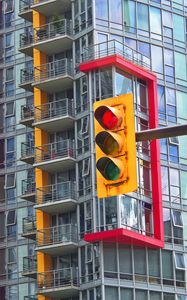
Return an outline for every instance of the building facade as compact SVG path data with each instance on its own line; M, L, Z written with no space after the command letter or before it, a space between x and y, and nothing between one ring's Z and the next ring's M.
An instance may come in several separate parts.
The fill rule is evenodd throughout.
M187 31L187 0L5 0L0 2L0 196L0 300L105 300L187 300L187 167L186 136L136 143L138 191L125 195L98 199L96 180L93 102L125 94L132 93L134 99L135 131L187 123L187 65L186 61Z

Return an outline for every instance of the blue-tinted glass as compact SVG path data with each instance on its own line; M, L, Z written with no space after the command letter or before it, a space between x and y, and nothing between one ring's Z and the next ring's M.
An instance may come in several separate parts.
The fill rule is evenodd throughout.
M162 48L158 46L153 46L152 44L151 48L152 56L152 67L153 71L155 71L159 73L163 73L163 61Z
M166 118L166 114L165 99L165 90L163 86L158 86L158 103L159 117L160 119L164 119Z
M125 40L125 44L129 46L133 49L136 50L136 40L129 38L126 37Z
M14 57L14 47L8 47L10 48L6 48L5 51L5 58L6 62L10 62L13 61Z
M5 27L8 28L12 26L13 24L12 23L14 15L13 13L7 13L5 16Z
M13 166L15 159L14 152L9 152L11 153L7 153L6 156L6 167L10 167Z
M144 31L148 31L149 26L148 25L148 6L140 3L139 2L137 6L138 22L138 29L140 29Z
M96 13L96 18L107 20L108 18L108 1L106 0L97 0L95 1Z
M142 42L140 42L138 43L139 47L139 52L148 57L150 57L150 45L148 43Z
M14 150L14 138L11 138L7 139L7 152L15 151Z
M119 23L122 24L122 7L121 0L111 0L109 1L110 11L110 20L115 23Z
M5 87L6 89L6 96L9 97L14 96L14 82L13 81L11 82L7 82Z
M168 88L166 88L166 102L169 104L176 105L176 101L175 90Z
M15 188L10 188L12 189L6 189L6 196L7 202L8 204L12 203L16 201L15 194Z
M168 49L164 49L164 62L165 64L173 66L174 64L174 58L173 51Z
M9 33L7 34L6 35L6 42L5 43L6 47L9 47L14 45L14 34L13 33Z
M134 1L128 0L124 0L124 10L123 8L124 14L124 20L125 30L131 32L135 32L136 30L136 20L135 9L135 5Z
M158 9L154 7L150 7L150 22L151 32L156 34L153 36L156 38L160 38L161 32L161 13L160 9Z
M171 105L167 105L167 111L168 121L173 122L175 123L176 121L176 107Z
M169 145L169 158L171 162L178 163L179 160L178 155L178 146L176 145Z
M166 160L167 160L167 140L165 139L160 139L160 145L161 159Z
M123 74L121 74L117 72L116 75L116 95L126 94L127 93L131 93L132 91L132 79L127 77Z

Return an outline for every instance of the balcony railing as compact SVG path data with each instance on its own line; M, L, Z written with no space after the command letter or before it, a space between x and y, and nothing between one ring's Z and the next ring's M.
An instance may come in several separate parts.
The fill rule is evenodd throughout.
M37 189L37 204L39 205L43 204L52 203L60 201L69 199L73 199L76 200L76 198L75 183L70 181L68 182L64 182L56 184L46 186Z
M70 158L75 158L75 152L74 141L70 140L65 140L55 143L46 144L36 148L35 153L35 163L39 163L49 161L63 158L67 158L72 157Z
M37 272L37 258L34 254L34 256L31 256L23 257L23 274L26 273L24 274L29 273L33 273Z
M86 62L101 58L106 57L117 54L134 63L146 68L150 69L151 67L149 58L126 45L118 41L114 40L110 40L110 41L105 42L89 46L88 48L84 49L84 51L82 55L82 62Z
M37 231L37 246L39 247L44 246L48 246L58 244L76 243L78 242L77 227L76 225L68 224L65 225L55 226L54 227L46 228L42 230Z
M62 60L57 60L37 67L35 67L34 75L35 73L34 80L35 83L44 81L58 77L67 76L73 77L73 67L72 60L70 59L60 59Z
M65 287L66 288L69 286L73 287L78 287L79 285L78 268L74 268L70 267L72 268L67 268L49 271L48 271L44 273L38 273L38 288L40 293L44 292L44 293L49 289L61 288Z
M35 122L38 122L48 120L59 117L69 116L74 117L75 115L74 111L73 100L69 99L62 99L60 100L55 101L47 103L46 103L40 106L36 106L35 109Z
M32 164L34 161L34 148L33 143L23 143L25 142L21 143L21 156L20 160L21 160L27 163Z
M21 108L21 120L28 119L28 118L32 118L34 115L34 109L33 105L22 105Z
M35 199L36 186L35 182L33 178L30 178L26 180L22 180L22 198L32 201L36 200Z
M27 236L31 238L35 238L36 234L36 220L35 216L32 216L24 218L23 217L22 233L23 231L22 235L24 236Z
M20 48L22 48L30 46L32 43L33 45L33 31L32 26L30 29L29 27L29 32L20 34Z
M56 37L61 36L61 37L67 35L71 36L73 34L72 25L72 21L70 20L62 19L57 21L43 25L34 29L34 41L35 43L47 40L52 39Z
M19 9L20 13L24 12L25 11L30 10L31 2L31 0L20 0L19 3Z
M21 72L21 81L20 79L21 85L27 84L31 84L33 82L34 78L34 68L24 68L26 69L22 69Z

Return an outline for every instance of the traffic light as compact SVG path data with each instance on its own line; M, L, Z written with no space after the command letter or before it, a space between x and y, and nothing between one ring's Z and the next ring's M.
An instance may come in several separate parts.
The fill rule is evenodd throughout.
M134 191L137 189L136 160L136 153L135 132L134 119L133 96L132 94L127 94L100 101L94 103L94 117L95 135L96 157L96 165L97 187L98 198L114 196Z

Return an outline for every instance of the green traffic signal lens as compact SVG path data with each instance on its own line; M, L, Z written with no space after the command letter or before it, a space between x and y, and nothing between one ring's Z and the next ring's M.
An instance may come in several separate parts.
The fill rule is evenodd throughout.
M110 160L106 166L105 171L106 178L109 180L117 180L119 177L120 173L120 169L111 161Z

